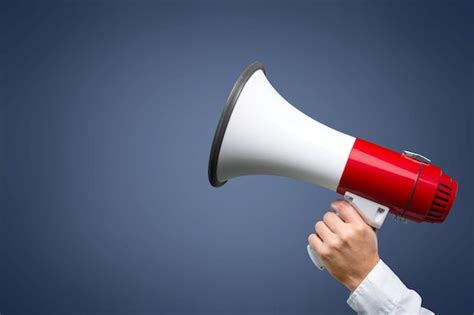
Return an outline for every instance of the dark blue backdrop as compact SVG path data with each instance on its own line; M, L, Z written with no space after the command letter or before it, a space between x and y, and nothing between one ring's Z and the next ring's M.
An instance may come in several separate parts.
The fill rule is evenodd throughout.
M473 309L473 168L473 6L457 2L379 2L347 1L278 4L274 2L132 3L70 1L51 3L39 2L2 5L1 140L0 312L5 315L20 314L170 313L181 312L324 314L351 313L345 301L349 292L325 273L315 270L305 251L308 234L336 194L308 184L284 178L252 177L236 179L220 189L211 188L207 179L208 154L215 128L229 90L242 69L257 58L263 62L274 86L302 111L334 128L397 150L407 149L425 154L459 181L460 189L452 212L443 225L403 223L389 219L379 234L380 255L410 287L419 291L427 307L442 314L471 314Z

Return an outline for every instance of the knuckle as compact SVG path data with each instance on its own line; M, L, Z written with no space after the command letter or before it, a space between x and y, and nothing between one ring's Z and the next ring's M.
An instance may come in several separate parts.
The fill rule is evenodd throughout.
M338 199L334 200L331 204L332 205L337 206L341 205L342 201L343 203L342 199Z
M319 255L324 258L326 258L330 256L331 254L331 252L329 248L324 247L319 250Z
M343 243L349 243L353 237L353 233L350 230L348 231L343 232L340 234L340 238Z
M327 247L329 252L331 253L336 251L337 249L335 243L334 243L330 242L332 243L327 243L326 245Z
M311 245L315 243L315 239L316 235L314 234L310 234L308 237L308 243Z
M342 211L346 211L350 204L345 201L346 200L339 199L337 200L336 200L330 205L333 207L335 207Z
M328 244L330 248L337 250L341 248L342 247L342 243L341 240L337 239L334 239Z
M330 217L330 213L328 212L326 212L323 216L323 220L326 222Z
M318 230L322 230L321 229L324 224L322 221L318 221L315 225L315 228L318 232Z
M361 222L362 223L359 223L355 224L354 229L357 233L361 233L365 232L367 227L366 224L365 224Z

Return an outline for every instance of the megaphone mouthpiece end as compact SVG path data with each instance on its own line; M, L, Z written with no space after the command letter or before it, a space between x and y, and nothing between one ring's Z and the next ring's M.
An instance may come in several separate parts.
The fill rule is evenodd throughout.
M221 147L224 136L235 105L245 85L249 79L256 71L261 70L265 73L264 65L258 61L256 61L251 64L242 72L237 80L234 84L232 89L227 99L226 104L219 120L219 122L215 132L209 157L208 172L208 176L210 184L215 187L219 187L225 184L228 181L220 181L217 175L217 166Z

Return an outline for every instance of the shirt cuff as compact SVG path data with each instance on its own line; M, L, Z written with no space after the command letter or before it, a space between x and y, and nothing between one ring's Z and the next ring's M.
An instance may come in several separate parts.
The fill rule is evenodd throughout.
M359 314L389 314L396 308L400 301L406 293L408 289L386 264L381 259L377 264L349 297L347 303L351 308Z

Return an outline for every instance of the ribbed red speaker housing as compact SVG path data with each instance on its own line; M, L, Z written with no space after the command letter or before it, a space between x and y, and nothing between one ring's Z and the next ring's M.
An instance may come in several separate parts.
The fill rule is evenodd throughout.
M438 167L432 164L427 160L417 158L408 154L399 153L361 139L356 139L338 186L337 191L342 194L348 191L389 207L391 212L398 216L418 222L440 223L445 220L453 204L457 191L457 182L447 175Z

